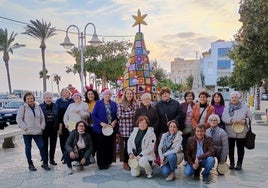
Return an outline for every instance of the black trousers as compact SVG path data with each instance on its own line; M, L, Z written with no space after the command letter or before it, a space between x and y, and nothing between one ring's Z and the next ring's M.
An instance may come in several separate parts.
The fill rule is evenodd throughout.
M244 147L245 145L245 138L228 138L229 148L229 157L230 163L234 164L235 160L234 157L235 147L236 144L237 148L237 153L238 157L237 162L238 164L242 164L243 162L244 155L245 151Z
M128 144L127 144L129 137L123 137L124 141L124 157L123 161L124 163L128 163L129 156L128 151L127 147L128 149Z
M184 156L184 160L186 161L186 157L187 143L189 137L191 137L191 133L187 134L181 136L183 137L182 144Z
M97 155L96 153L97 161L97 165L100 166L104 166L109 165L112 163L113 159L113 147L114 133L112 135L108 136L104 136L104 135L100 133L94 133L96 140L96 146L95 144Z
M53 126L49 126L51 127L46 127L46 128L43 133L44 146L46 155L49 156L49 160L52 161L54 161L55 152L56 148L57 140L57 131L55 127Z
M67 139L69 136L69 130L65 128L65 127L63 124L62 131L62 135L59 136L60 140L60 145L62 153L63 155L66 150L65 147L65 142L66 144Z

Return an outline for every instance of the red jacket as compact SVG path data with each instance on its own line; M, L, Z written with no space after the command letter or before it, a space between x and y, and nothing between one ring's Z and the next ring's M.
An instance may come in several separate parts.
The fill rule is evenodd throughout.
M191 118L191 122L193 129L194 129L199 122L198 122L200 115L200 104L198 103L194 105L192 114ZM206 111L205 124L206 128L209 128L210 127L207 120L210 115L215 113L215 110L213 106L209 104L208 105L205 110ZM205 112L202 114L205 115Z

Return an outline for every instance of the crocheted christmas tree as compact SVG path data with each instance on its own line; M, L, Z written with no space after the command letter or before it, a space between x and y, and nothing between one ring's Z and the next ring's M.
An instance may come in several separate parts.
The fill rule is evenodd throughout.
M138 12L137 16L133 15L132 16L135 20L133 27L137 25L139 26L139 31L136 33L135 38L130 55L129 54L129 59L126 65L123 78L119 79L119 84L121 84L123 88L123 90L128 87L132 89L136 94L136 98L139 99L142 94L146 93L150 93L152 98L152 100L157 100L156 93L156 89L157 81L155 77L152 72L154 67L150 64L148 54L150 53L146 49L144 37L143 33L140 30L140 25L142 24L147 25L147 23L143 20L147 15L148 14L142 15L141 14L139 9Z

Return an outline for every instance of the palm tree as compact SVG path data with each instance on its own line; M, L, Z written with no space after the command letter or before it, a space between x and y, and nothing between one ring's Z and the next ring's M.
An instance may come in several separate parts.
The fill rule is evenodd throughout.
M60 93L59 84L59 83L61 80L61 76L57 75L59 74L54 74L53 79L53 80L56 84L57 85L58 93Z
M56 35L56 31L55 27L51 27L51 23L50 22L48 23L43 20L42 21L36 20L30 20L31 24L28 24L25 29L26 31L22 33L25 34L26 34L32 37L40 40L41 42L40 46L41 50L42 58L42 63L43 79L43 91L45 92L47 89L46 78L46 74L45 55L46 44L45 43L46 39L47 39L55 35Z
M25 47L25 45L23 44L14 43L15 39L15 38L17 35L17 33L12 32L10 36L8 36L8 32L7 29L3 30L4 29L0 29L0 52L3 51L3 61L4 61L7 73L8 85L9 89L9 93L13 92L12 91L10 75L9 66L9 62L10 56L9 58L9 53L13 54L13 50L21 47Z
M48 72L46 68L45 73L44 75L43 71L42 69L39 73L39 78L44 78L48 80L49 80L50 76L50 75L47 74Z

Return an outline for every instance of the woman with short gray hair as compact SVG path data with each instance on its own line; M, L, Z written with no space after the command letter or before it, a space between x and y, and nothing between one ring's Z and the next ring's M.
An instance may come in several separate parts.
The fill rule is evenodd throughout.
M228 135L229 150L229 154L230 164L229 169L241 170L245 151L244 147L245 145L245 140L246 134L248 130L248 126L247 125L252 117L252 114L250 110L247 106L247 105L241 102L240 100L241 96L239 92L235 91L230 93L230 100L229 105L225 106L224 111L222 115L222 119L226 126L225 129ZM237 147L237 156L238 154L237 164L235 168L235 163L234 154L235 144Z

